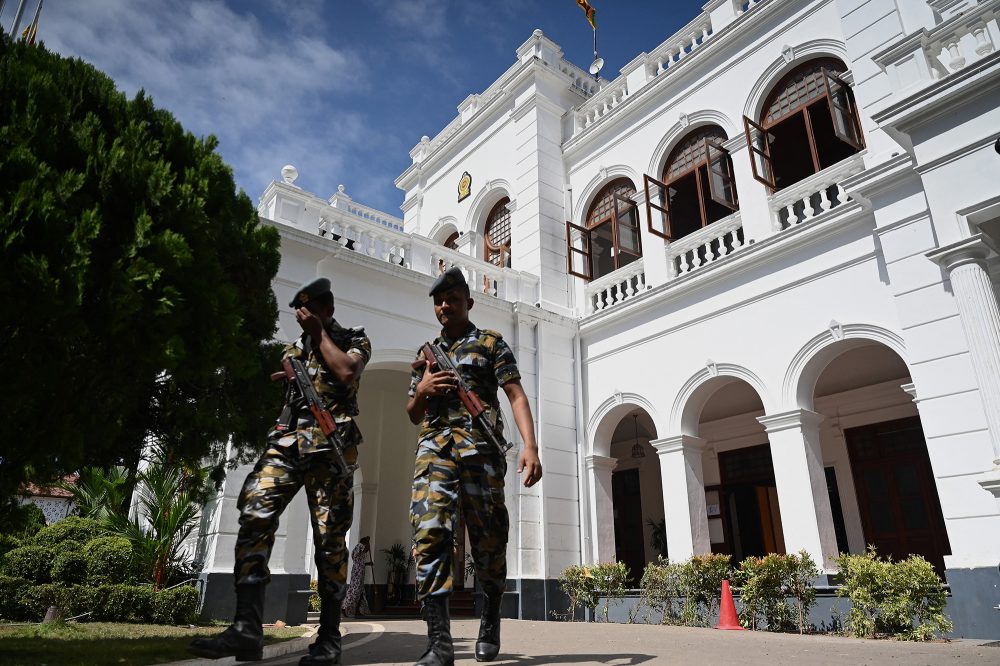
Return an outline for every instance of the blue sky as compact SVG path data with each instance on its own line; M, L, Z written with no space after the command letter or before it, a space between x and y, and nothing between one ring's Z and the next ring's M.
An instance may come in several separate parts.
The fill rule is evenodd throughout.
M592 31L574 0L228 0L45 0L38 35L50 50L84 59L110 75L129 96L143 87L158 106L171 110L187 129L199 135L216 134L222 155L234 170L237 182L255 201L285 163L295 164L301 174L296 184L321 196L329 197L341 182L354 199L398 216L403 194L392 182L410 163L408 153L424 133L432 137L456 115L456 106L469 94L483 91L514 62L514 51L537 27L563 47L566 57L585 69L592 59ZM697 15L704 0L592 0L597 10L599 49L606 62L603 74L610 79L640 52L651 50ZM9 30L18 0L7 0L0 21ZM29 20L38 0L29 0L22 25Z

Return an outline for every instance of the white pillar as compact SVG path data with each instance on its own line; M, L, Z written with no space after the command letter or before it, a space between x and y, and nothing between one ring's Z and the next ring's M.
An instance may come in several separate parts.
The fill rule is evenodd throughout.
M927 253L927 257L939 264L947 271L966 338L984 409L993 451L993 470L979 479L980 484L1000 499L1000 311L986 262L995 251L982 233L977 235Z
M682 561L694 555L711 553L705 493L702 456L706 441L701 438L685 435L678 435L649 442L657 452L660 465L668 553L671 561Z
M642 183L636 183L639 188L632 198L637 207L636 211L639 218L640 241L642 246L643 266L645 277L645 282L648 287L655 287L669 281L669 269L666 259L665 244L664 239L650 232L646 212L646 194ZM661 205L658 197L654 196L653 203Z
M822 415L806 410L794 410L789 412L759 417L758 421L764 425L768 434L779 503L786 552L793 553L805 549L823 570L834 571L833 559L838 554L838 550L819 438L819 424L825 419Z
M612 472L617 463L617 458L593 454L586 457L586 465L589 479L592 502L590 508L590 519L594 538L592 543L594 563L615 562L616 552L612 487Z

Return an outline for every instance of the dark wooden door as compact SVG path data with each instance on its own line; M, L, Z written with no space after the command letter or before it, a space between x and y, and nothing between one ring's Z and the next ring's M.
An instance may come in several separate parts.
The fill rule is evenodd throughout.
M866 543L874 545L880 554L896 560L904 559L911 554L921 554L943 574L944 556L951 552L919 417L912 417L845 430L852 470Z
M631 585L635 586L641 578L646 564L644 545L639 470L633 469L613 473L612 482L615 534L616 560L624 563L629 567Z

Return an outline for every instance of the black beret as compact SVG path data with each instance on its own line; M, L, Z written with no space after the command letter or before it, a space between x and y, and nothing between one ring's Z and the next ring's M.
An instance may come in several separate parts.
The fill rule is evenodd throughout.
M289 304L290 307L296 308L303 307L311 301L331 291L331 283L329 279L321 277L304 284L300 287Z
M457 267L453 267L442 273L435 281L430 289L429 296L432 296L437 293L458 286L468 286L465 277L461 269Z

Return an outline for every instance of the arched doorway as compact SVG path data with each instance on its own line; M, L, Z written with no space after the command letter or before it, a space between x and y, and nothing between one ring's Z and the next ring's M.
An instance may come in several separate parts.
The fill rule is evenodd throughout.
M384 551L399 543L407 554L411 550L412 534L408 516L417 431L404 415L410 378L410 368L404 363L374 363L365 370L359 393L359 424L365 440L359 451L359 463L364 471L364 481L355 485L355 521L352 527L349 544L352 548L363 536L370 536L375 582L383 593L388 577ZM412 598L413 570L410 566L401 599Z
M698 436L705 441L704 467L706 511L712 552L730 554L737 563L746 557L785 552L784 534L770 443L764 427L757 419L764 414L764 406L759 393L746 381L733 377L718 377L706 383L702 389L704 402L698 420Z
M909 370L901 357L885 345L862 340L835 342L826 352L833 357L818 375L813 392L814 410L825 417L821 430L821 444L838 546L841 551L860 552L873 545L880 554L897 560L918 553L944 573L944 556L950 554L950 545L943 518L936 483L916 406L904 387L912 387Z
M637 586L647 563L656 561L659 555L667 556L660 471L651 441L656 439L655 425L644 410L637 408L621 418L612 435L610 446L610 457L616 461L611 478L614 524L615 560L626 564L629 568L631 584Z

